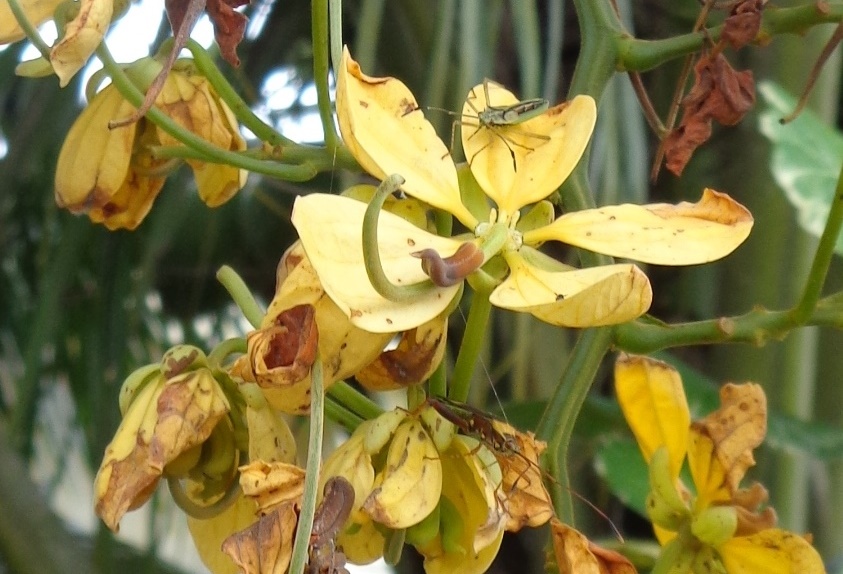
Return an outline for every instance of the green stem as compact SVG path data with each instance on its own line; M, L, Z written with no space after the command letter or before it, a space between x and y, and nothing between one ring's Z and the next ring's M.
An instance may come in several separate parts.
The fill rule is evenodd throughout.
M247 352L247 344L245 339L241 337L237 337L224 340L220 343L209 353L208 358L209 364L219 366L221 369L225 360L229 355L236 354L243 354Z
M223 149L214 145L179 125L157 107L154 106L148 110L146 117L162 130L199 153L202 160L210 162L230 165L249 170L257 167L252 159L235 152ZM114 60L105 43L101 43L96 52L111 77L116 88L125 99L135 106L140 106L144 98L143 94ZM316 171L311 165L300 165L294 166L275 164L274 169L268 169L273 165L265 161L265 170L273 171L272 176L293 181L304 181L316 175Z
M296 146L299 145L279 133L260 119L226 79L215 64L212 58L202 46L193 39L189 39L186 46L193 56L196 67L210 83L218 95L229 107L240 122L251 131L261 140L275 146Z
M160 159L174 158L187 159L230 165L252 172L283 180L298 182L305 181L313 178L318 172L315 166L310 164L300 165L293 165L281 164L277 162L252 158L250 154L243 152L225 152L223 157L208 157L207 150L181 146L153 146L149 148L154 157ZM153 113L158 110L152 109L146 115L155 122Z
M289 569L290 574L303 574L308 559L310 538L316 507L316 500L318 495L324 424L325 397L323 379L323 370L321 357L318 352L311 371L311 401L309 439L304 490L293 547L293 551Z
M707 37L716 43L722 34L723 26L708 28L705 32L690 33L661 40L642 40L627 36L620 38L618 42L618 56L617 69L623 71L647 71L673 59L697 52L708 42ZM789 33L802 34L815 25L826 23L837 23L843 20L843 3L826 3L821 11L816 4L806 4L796 7L763 11L761 28L757 37L759 43L769 40L772 36Z
M329 34L331 62L335 80L340 69L342 59L343 47L342 22L342 0L329 0Z
M348 409L360 417L365 420L371 420L384 413L383 409L367 397L359 392L344 381L337 381L328 389L328 395L339 404Z
M547 469L556 480L552 487L552 494L557 515L563 522L573 524L573 509L570 491L570 480L567 467L568 453L575 423L603 358L611 345L611 330L607 328L595 328L583 331L573 349L561 378L545 409L536 431L537 437L548 442L547 458Z
M428 391L431 396L446 396L447 388L446 361L442 360L437 367L431 376L428 381Z
M318 107L321 121L326 149L333 154L337 147L339 139L335 129L332 106L328 82L329 78L329 48L330 44L329 35L328 0L312 0L312 40L314 81L316 86Z
M608 82L616 72L616 63L618 59L618 39L625 34L622 27L608 0L574 0L581 32L581 42L580 51L568 96L587 94L600 101L600 97ZM585 156L580 162L578 170L582 170L583 166L588 164Z
M217 279L226 289L245 317L254 328L260 328L265 312L257 302L248 287L239 275L231 267L224 265L218 271L216 275Z
M364 216L362 235L364 262L368 277L374 289L385 298L397 302L406 302L414 300L437 288L430 280L410 285L396 285L386 276L381 263L378 235L378 223L382 207L387 197L399 189L404 182L404 178L397 174L393 174L382 181L370 202Z
M32 44L47 61L50 62L50 47L42 38L35 27L31 23L20 5L18 0L8 0L8 5L18 24Z
M439 4L435 12L436 16L431 52L427 62L428 70L424 95L426 104L431 107L443 109L446 105L445 100L448 83L442 79L448 77L448 73L453 64L451 57L451 47L455 24L456 0L439 0Z
M798 323L804 323L815 309L820 297L826 278L843 222L843 168L841 168L834 196L824 230L817 248L811 268L806 281L801 299L791 312L793 322Z
M466 402L469 392L472 375L483 344L491 311L491 304L489 299L490 291L474 291L463 336L451 379L451 384L448 394L448 398L460 402Z
M338 423L351 433L365 420L334 400L329 394L326 398L325 407L325 411L327 418Z

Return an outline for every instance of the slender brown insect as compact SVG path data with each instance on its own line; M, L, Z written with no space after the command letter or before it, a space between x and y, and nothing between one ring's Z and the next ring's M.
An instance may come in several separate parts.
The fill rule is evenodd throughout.
M512 484L512 490L523 476L529 480L525 473L533 466L543 477L555 484L559 485L558 481L534 461L529 458L522 452L515 436L498 431L494 425L495 420L486 413L470 405L445 398L432 396L427 398L427 404L433 408L445 419L452 423L464 434L472 437L488 447L497 455L506 457L516 456L528 464L525 469ZM617 528L604 512L584 497L568 488L570 492L606 520L619 540L623 542L623 537Z

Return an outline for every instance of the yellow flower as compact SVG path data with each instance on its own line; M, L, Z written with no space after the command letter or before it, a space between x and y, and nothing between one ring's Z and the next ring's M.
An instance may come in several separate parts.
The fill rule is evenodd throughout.
M339 122L345 142L362 167L380 180L397 173L405 180L401 188L409 195L454 215L471 233L453 238L434 235L390 214L381 212L377 231L382 268L389 281L400 286L426 283L431 287L409 302L388 300L369 282L360 238L366 204L347 198L318 194L297 198L292 221L327 293L358 327L377 333L409 330L441 314L451 303L465 278L482 265L499 283L490 296L493 305L532 314L551 324L579 327L613 324L633 319L648 310L652 295L648 279L636 265L620 264L577 270L550 258L535 248L550 239L604 254L656 264L687 265L711 261L729 254L748 236L753 220L746 209L723 194L707 189L698 203L611 206L565 214L554 221L552 206L544 200L570 175L586 148L595 122L596 108L592 97L578 96L524 122L488 129L465 117L462 135L471 173L459 172L410 92L398 79L367 77L346 51L338 75L337 104ZM463 114L475 117L486 108L484 84L470 92ZM518 99L500 86L489 84L488 95L492 107L512 106Z
M109 122L123 119L131 115L135 108L125 100L112 84L99 92L73 124L62 146L56 168L56 202L76 213L86 213L92 221L104 223L109 229L134 229L143 220L164 183L171 161L154 158L149 149L154 146L175 146L181 144L146 119L110 130ZM155 103L179 125L225 150L242 150L246 147L232 112L214 92L205 78L195 73L190 61L178 61L169 75ZM229 199L245 184L246 172L231 166L188 160L194 174L199 195L206 204L214 208ZM150 80L161 70L160 64L148 57L131 65L127 72L134 77L141 76Z
M162 476L193 479L206 485L207 489L196 498L205 499L222 497L234 479L237 463L233 428L227 415L231 405L207 364L204 354L195 347L182 346L171 349L160 363L137 369L124 383L120 399L123 419L113 439L106 449L103 461L95 480L95 511L109 527L116 531L125 512L137 508L149 499Z
M501 470L493 455L487 448L468 437L455 436L453 425L442 419L432 408L425 406L415 413L396 409L364 423L324 462L322 484L333 476L342 476L350 482L355 493L350 519L337 538L337 542L351 563L366 564L382 556L388 539L403 531L407 543L414 545L425 558L425 571L430 572L485 572L499 549L506 522L497 493L502 482Z
M776 517L772 508L758 509L767 501L766 491L759 483L742 490L739 485L749 467L754 464L752 452L763 440L766 433L766 399L760 386L749 383L741 385L727 384L721 390L721 408L703 419L692 423L681 380L677 372L667 364L643 357L621 356L615 366L616 392L623 411L649 467L650 485L647 508L663 551L653 571L681 573L695 571L735 574L766 573L825 573L825 568L819 555L806 538L775 527ZM680 480L680 470L687 457L694 490L689 490Z
M446 317L438 317L417 329L404 333L396 349L384 351L394 333L371 333L356 327L327 295L300 243L296 243L288 249L279 263L276 293L258 329L247 336L248 352L237 361L232 373L244 380L255 382L260 386L267 400L275 409L294 414L307 414L310 408L311 369L318 347L324 366L324 380L327 387L354 374L366 388L381 390L405 386L425 380L441 361L445 347Z
M25 38L25 34L11 10L8 0L0 0L0 44L9 44ZM21 0L19 3L24 13L31 24L37 27L51 17L57 6L63 2L63 0Z

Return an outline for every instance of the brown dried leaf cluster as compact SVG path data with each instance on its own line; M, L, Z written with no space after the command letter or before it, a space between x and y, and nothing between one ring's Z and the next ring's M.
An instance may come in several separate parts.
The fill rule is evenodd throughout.
M765 4L764 0L746 0L734 4L724 23L723 33L717 45L702 55L694 67L695 81L691 90L682 102L683 113L681 124L666 136L664 143L666 167L677 176L681 174L697 147L706 142L711 135L713 121L726 125L736 125L755 103L754 77L751 71L735 71L722 53L727 45L737 50L757 38L761 23L761 14Z

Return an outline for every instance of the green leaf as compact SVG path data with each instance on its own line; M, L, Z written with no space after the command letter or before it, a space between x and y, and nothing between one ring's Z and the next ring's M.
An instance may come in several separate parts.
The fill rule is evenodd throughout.
M607 483L612 493L616 496L625 504L643 517L647 518L645 502L649 489L648 468L635 441L630 439L620 438L614 438L602 444L596 453L595 462L595 470Z
M794 111L797 100L781 87L771 82L762 82L757 89L766 105L759 115L759 129L772 143L770 163L772 173L777 183L796 210L799 225L809 233L819 237L823 232L843 158L843 135L829 126L807 108L792 122L782 126L779 120ZM843 254L843 239L838 238L835 250L839 254Z

